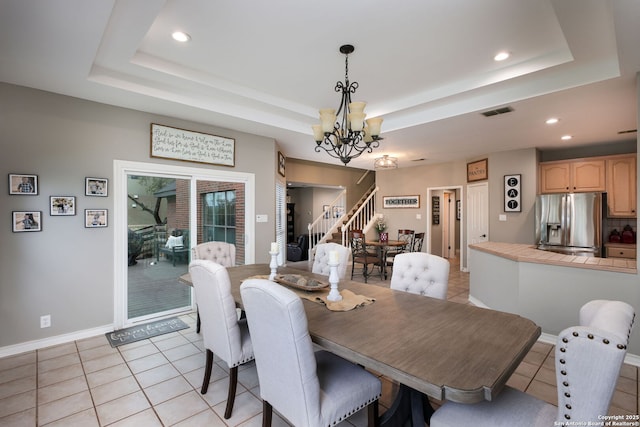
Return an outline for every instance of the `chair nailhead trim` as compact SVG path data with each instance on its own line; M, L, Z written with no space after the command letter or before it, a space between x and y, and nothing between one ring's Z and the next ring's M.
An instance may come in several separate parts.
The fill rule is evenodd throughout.
M593 339L594 337L594 335L593 334L589 334L586 336L590 339Z
M603 343L605 344L609 344L611 342L607 339L603 339Z

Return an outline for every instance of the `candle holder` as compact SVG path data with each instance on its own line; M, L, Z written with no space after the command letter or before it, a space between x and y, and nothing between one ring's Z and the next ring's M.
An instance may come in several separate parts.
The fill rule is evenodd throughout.
M277 266L278 268L277 259L278 251L270 251L271 258L270 265L271 273L269 277L269 281L274 281L277 273Z
M330 268L329 282L330 284L330 291L327 297L328 301L341 301L342 297L338 289L339 276L338 275L338 269L339 263L330 261L328 264Z

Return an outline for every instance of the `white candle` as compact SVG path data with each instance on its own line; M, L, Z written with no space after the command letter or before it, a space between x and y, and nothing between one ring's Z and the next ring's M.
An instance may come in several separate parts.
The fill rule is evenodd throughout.
M337 251L330 251L329 256L329 263L332 264L338 264L339 262L339 255Z
M278 245L277 242L271 242L271 247L270 252L273 253L278 253L279 251Z

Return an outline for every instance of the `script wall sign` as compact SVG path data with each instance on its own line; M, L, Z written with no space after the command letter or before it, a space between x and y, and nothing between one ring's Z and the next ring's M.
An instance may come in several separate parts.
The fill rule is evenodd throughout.
M165 158L179 160L227 166L235 166L235 139L197 132L155 124L151 124L151 157Z

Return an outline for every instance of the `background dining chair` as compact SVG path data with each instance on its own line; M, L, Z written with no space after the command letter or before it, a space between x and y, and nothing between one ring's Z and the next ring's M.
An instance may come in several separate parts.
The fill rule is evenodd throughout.
M240 286L241 294L254 344L258 377L260 385L260 395L263 401L263 426L270 426L273 407L294 426L319 427L334 426L368 405L369 426L378 425L378 400L381 395L381 384L379 379L361 367L326 351L315 352L308 329L307 319L302 301L294 292L271 281L260 279L248 279Z
M392 272L393 271L394 259L396 255L403 253L412 251L415 231L410 229L398 229L397 240L404 243L402 246L395 246L385 251L385 255L386 265L391 267Z
M230 281L226 268L209 260L193 260L188 267L194 287L200 299L200 314L204 324L203 333L203 340L206 353L206 365L201 394L207 394L212 369L214 353L229 366L229 386L224 419L230 418L233 408L237 383L238 366L254 359L253 350L246 319L238 320L234 298L231 294Z
M329 276L330 272L329 261L330 253L334 251L338 252L339 265L338 268L338 275L340 279L345 279L346 271L348 266L350 251L348 247L335 243L323 243L316 246L314 259L312 267L312 272L326 276Z
M367 283L368 278L375 268L376 266L379 268L381 281L383 279L384 269L384 264L381 258L377 252L371 252L367 249L365 234L360 230L355 230L350 232L350 238L352 261L351 279L353 279L356 264L361 264L363 267L363 275L365 283ZM371 271L369 271L369 266L371 266Z
M410 251L413 252L421 252L423 244L425 233L423 232L419 233L414 233L413 243L412 247Z
M192 248L192 260L199 259L212 261L225 267L230 267L235 266L236 253L236 249L235 245L227 242L210 241L199 244ZM199 333L201 328L201 321L198 307L196 301L196 313L197 317L196 326L196 332ZM195 292L194 294L194 300L196 299Z
M626 303L618 301L595 300L585 304L580 310L579 321L580 325L567 328L558 335L555 352L555 361L558 407L507 386L492 402L487 401L472 405L446 402L432 415L430 427L442 427L467 425L482 426L543 426L564 425L571 422L584 426L590 421L595 425L602 425L602 416L608 414L609 407L626 353L628 341L635 315L633 307Z
M447 294L450 265L449 261L436 255L420 252L409 252L396 255L390 285L391 289L413 293L441 299L446 299Z

